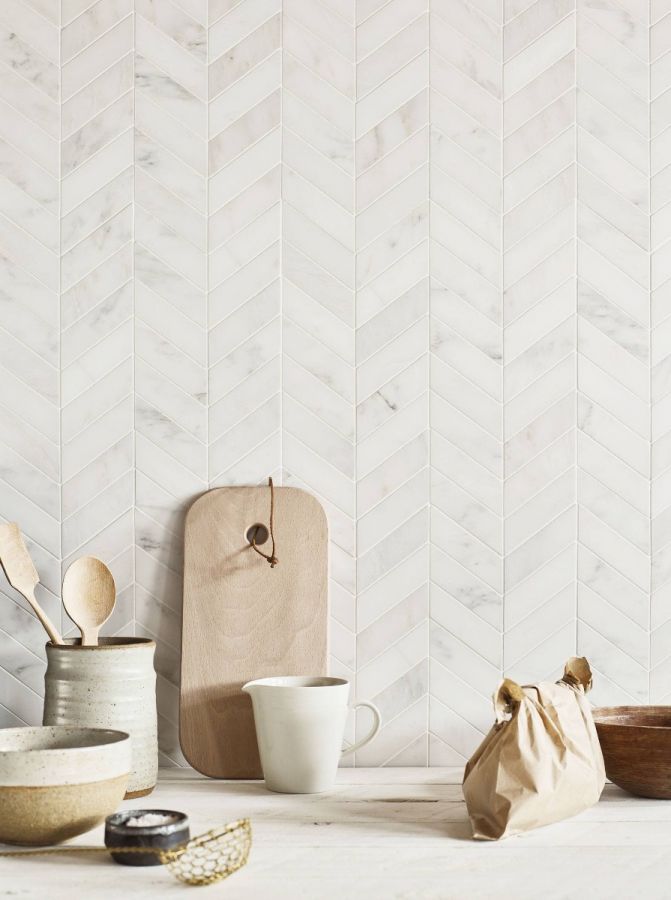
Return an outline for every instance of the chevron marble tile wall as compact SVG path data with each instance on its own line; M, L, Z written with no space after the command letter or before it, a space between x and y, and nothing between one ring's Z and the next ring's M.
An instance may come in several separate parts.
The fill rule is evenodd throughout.
M357 765L462 764L491 722L490 693L503 672L524 681L555 676L571 653L587 654L596 672L596 703L671 701L671 0L482 0L1 0L0 25L0 516L21 522L41 575L40 600L58 620L61 573L78 554L98 554L112 567L120 594L111 630L156 638L162 764L184 764L177 735L183 515L191 499L210 486L275 480L315 492L328 512L331 537L331 670L354 680L358 694L379 703L385 723L378 740L358 754ZM45 638L34 617L3 582L0 597L0 725L40 721Z

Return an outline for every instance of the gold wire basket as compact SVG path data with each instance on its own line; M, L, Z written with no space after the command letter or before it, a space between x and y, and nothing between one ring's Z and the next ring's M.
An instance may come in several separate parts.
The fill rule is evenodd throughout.
M183 845L167 850L139 847L82 847L76 846L0 852L0 857L15 857L39 855L56 855L72 853L151 853L157 856L161 863L180 881L189 885L209 885L227 878L246 864L252 844L252 833L250 819L240 819L193 838Z
M252 839L250 819L242 819L213 830L192 839L183 846L159 852L159 859L178 880L191 885L207 885L225 879L245 865L248 859Z

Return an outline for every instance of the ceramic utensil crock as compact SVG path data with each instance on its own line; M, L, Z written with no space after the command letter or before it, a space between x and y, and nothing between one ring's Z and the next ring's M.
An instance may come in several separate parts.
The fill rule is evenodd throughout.
M80 639L67 639L63 645L46 644L47 666L45 681L44 725L75 725L118 729L130 733L132 745L132 766L126 797L139 797L150 793L156 784L158 761L156 697L156 677L153 665L155 642L141 638L106 638L101 638L98 646L81 646Z
M373 712L374 724L367 736L352 746L342 750L344 731L349 708L350 686L348 680L331 677L282 676L255 680L244 685L242 690L251 696L259 750L266 786L270 790L283 793L316 793L328 790L333 786L340 757L360 749L374 739L380 729L381 719L378 709L368 701L358 701L352 708L366 707Z

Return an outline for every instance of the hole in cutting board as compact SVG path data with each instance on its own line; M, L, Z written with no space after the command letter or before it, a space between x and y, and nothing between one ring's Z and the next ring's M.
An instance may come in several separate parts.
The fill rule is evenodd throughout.
M267 542L269 538L269 533L267 527L260 523L256 523L248 528L246 535L246 540L251 544L254 539L257 546L261 546Z

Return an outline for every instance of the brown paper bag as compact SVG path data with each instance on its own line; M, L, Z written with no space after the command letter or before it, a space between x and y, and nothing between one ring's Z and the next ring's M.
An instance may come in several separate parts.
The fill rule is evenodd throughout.
M503 680L494 696L496 722L466 766L463 784L463 791L475 838L493 840L519 833L575 815L598 801L605 782L604 762L589 703L585 696L592 684L591 670L585 658L572 658L567 662L562 680L556 683L545 682L523 687L508 679Z

